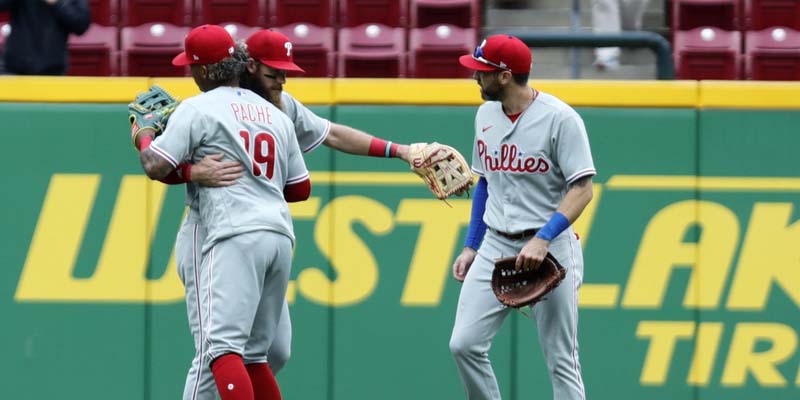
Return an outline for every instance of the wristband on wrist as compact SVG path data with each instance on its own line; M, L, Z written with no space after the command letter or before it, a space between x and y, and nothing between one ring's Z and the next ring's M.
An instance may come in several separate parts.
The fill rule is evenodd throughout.
M180 168L179 168L182 178L187 182L191 182L191 172L192 164L188 163L182 163L184 164L180 164Z
M396 157L397 151L399 145L390 141L388 141L386 149L386 157L388 158L392 158Z
M396 156L399 145L392 142L388 141L375 137L373 137L370 143L368 155L374 157L380 157L391 158Z
M139 140L139 148L140 152L143 151L149 147L153 140L152 136L147 135L143 135Z
M571 225L563 213L556 211L546 225L541 228L536 234L535 237L539 238L544 240L551 241Z

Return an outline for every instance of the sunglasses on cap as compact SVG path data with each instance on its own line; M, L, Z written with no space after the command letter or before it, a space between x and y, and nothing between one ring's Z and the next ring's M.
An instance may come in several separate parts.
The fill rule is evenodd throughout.
M490 61L485 58L484 59L483 48L479 46L475 50L473 54L473 58L480 62L499 69L511 72L511 69L506 66L502 66Z

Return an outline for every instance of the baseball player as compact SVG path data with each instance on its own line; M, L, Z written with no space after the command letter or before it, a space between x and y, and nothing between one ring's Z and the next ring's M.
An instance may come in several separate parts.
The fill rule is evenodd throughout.
M305 72L294 62L291 43L285 35L272 30L261 30L252 34L247 40L247 49L250 56L245 72L241 75L240 85L253 91L283 110L293 123L300 148L305 154L323 144L333 149L356 155L377 157L396 158L407 161L408 145L387 141L351 127L331 122L316 115L298 100L283 90L287 71ZM206 228L196 216L196 210L190 207L176 241L176 258L178 270L184 281L190 327L197 343L202 343L200 324L204 310L198 306L194 260L200 260L196 244L204 241ZM184 392L184 400L214 399L215 393L213 377L206 363L202 362L202 353L200 345L188 374ZM269 349L268 364L274 374L281 370L290 357L291 337L291 324L288 303L284 302L276 336ZM230 177L234 172L228 167L225 176ZM222 176L222 166L213 170ZM192 171L200 166L194 164ZM202 169L209 170L209 166Z
M517 254L516 267L537 268L549 251L566 269L567 275L563 283L532 309L553 388L554 400L585 400L577 343L578 309L578 289L582 282L583 262L580 243L571 226L592 198L591 177L596 174L582 118L569 106L554 96L532 89L528 84L531 61L531 51L520 39L507 35L496 35L485 39L473 54L460 57L460 64L473 70L485 103L479 107L476 117L472 169L480 177L474 193L471 219L464 249L452 265L455 280L463 281L450 344L468 399L500 399L500 392L488 355L493 338L511 310L502 306L493 293L490 284L495 259Z
M251 91L238 87L239 76L244 68L244 46L237 47L229 33L219 26L203 25L192 30L186 38L184 51L172 60L175 66L190 65L193 78L203 93L182 102L175 111L164 134L153 140L151 135L140 135L141 162L148 176L154 179L162 179L180 165L179 160L199 160L207 155L219 153L246 166L248 172L234 185L223 187L199 187L191 201L196 203L197 219L205 229L202 245L202 262L193 270L199 309L206 311L199 322L199 345L203 365L209 365L222 400L281 399L278 386L266 362L268 348L274 338L284 301L289 276L294 235L287 201L303 201L311 194L309 177L296 140L292 122L276 107Z

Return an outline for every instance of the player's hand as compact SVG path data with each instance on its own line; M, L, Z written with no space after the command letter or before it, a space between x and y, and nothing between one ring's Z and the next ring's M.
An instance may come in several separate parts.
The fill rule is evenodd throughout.
M404 161L408 164L408 160L409 146L407 145L399 145L397 149L397 157Z
M525 269L537 269L546 256L548 251L549 242L543 239L533 237L522 249L517 257L516 264L516 270Z
M454 279L462 283L466 277L467 273L473 262L477 254L475 250L469 247L464 247L461 253L456 259L453 265L453 275Z
M213 187L231 186L244 174L244 168L238 161L222 161L223 154L206 155L199 163L193 165L191 171L191 181L202 186Z

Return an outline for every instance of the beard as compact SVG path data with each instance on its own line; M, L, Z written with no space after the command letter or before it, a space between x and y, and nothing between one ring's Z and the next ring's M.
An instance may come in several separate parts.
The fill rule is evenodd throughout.
M272 89L264 86L261 81L257 79L247 71L245 71L240 78L240 87L250 90L271 103L275 106L284 111L283 105L281 99L282 85L277 88L279 89Z
M262 86L258 80L253 77L247 70L240 77L240 85L241 87L252 91L257 94L261 97L268 100L269 98L267 91L267 89Z
M486 88L481 88L480 92L483 100L490 101L501 101L504 96L501 88L495 87L488 87Z

